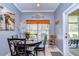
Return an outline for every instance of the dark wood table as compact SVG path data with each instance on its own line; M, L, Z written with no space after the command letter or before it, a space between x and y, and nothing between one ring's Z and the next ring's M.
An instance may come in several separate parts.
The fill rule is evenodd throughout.
M26 40L26 45L33 45L37 44L41 42L41 40Z
M29 53L33 55L34 55L36 54L31 52L34 51L34 47L41 42L43 42L41 40L37 41L38 40L26 40L26 44L17 44L19 45L15 46L17 51L17 47L20 48L18 50L21 50L26 51L26 49L28 53L27 54L29 54ZM28 52L28 51L29 51L30 52ZM23 53L23 52L22 51L22 53ZM17 54L18 54L18 53L17 52Z
M27 49L32 49L32 51L34 47L38 44L42 42L42 40L36 41L38 40L26 40L26 44L25 45Z

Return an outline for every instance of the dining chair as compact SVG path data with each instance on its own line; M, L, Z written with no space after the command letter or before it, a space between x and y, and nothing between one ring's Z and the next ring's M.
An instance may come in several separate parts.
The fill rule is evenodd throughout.
M11 56L31 56L29 55L33 56L35 55L31 52L33 51L27 50L26 45L26 40L24 39L17 39L13 38L15 39L8 39L9 49L10 47Z
M45 35L44 39L40 44L36 45L36 47L34 49L35 52L38 57L38 52L43 51L43 52L45 56L45 47L47 39L47 35Z
M17 44L25 44L26 40L25 42L25 39L16 39L8 38L8 42L10 51L11 52L11 56L17 56L18 55L17 50Z
M19 38L18 35L13 35L10 37L15 38Z
M26 56L35 56L32 52L31 50L26 49L26 44L17 44L17 52L19 56L23 56L21 55Z

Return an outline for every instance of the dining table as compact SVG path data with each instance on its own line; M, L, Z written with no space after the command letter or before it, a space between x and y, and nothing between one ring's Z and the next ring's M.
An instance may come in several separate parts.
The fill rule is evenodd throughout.
M19 47L19 49L29 50L30 51L34 52L34 49L36 45L42 42L42 40L26 40L26 43L24 44L20 44L20 43L16 46L15 46L17 50L17 47ZM33 54L34 54L34 53L33 52Z
M29 48L34 47L38 44L42 42L42 40L26 40L26 45L25 43L26 48Z
M26 44L28 45L32 45L37 44L43 40L26 40Z

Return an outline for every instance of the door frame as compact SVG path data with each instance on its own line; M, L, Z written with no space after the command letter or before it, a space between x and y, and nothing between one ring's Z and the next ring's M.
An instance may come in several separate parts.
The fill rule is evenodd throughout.
M69 36L67 34L68 32L68 26L67 28L68 24L68 21L67 23L68 19L68 15L74 11L78 9L79 9L79 4L75 3L73 4L68 8L64 11L62 15L63 15L63 26L62 24L63 28L63 54L64 56L73 55L69 52L68 43L68 38L65 38Z

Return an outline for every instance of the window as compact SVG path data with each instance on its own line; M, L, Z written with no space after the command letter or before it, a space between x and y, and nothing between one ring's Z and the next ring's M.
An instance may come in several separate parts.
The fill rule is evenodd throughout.
M79 27L79 23L78 16L69 16L69 39L74 39L72 40L77 39L79 38L79 29L78 31Z
M39 40L43 40L43 37L42 36L43 36L43 34L46 34L48 36L48 31L49 31L49 23L48 22L46 23L42 21L45 21L45 20L39 21L39 20L34 20L34 22L33 22L33 19L32 22L31 21L27 24L27 32L30 32L31 35L34 38ZM37 21L35 22L35 21ZM47 20L46 21L47 21ZM37 22L37 23L36 23Z

